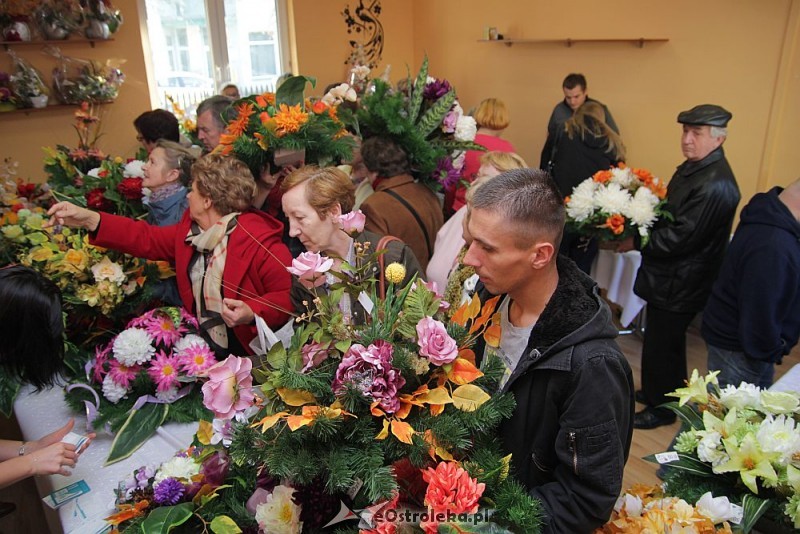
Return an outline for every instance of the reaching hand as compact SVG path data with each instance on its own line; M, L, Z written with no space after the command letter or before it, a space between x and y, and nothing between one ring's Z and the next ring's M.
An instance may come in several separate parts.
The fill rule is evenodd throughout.
M100 214L67 202L59 202L51 207L47 213L51 216L47 226L53 226L57 224L75 228L83 228L92 231L96 230L100 221Z
M223 301L223 306L221 315L225 323L228 327L232 327L243 324L249 324L254 321L255 316L253 311L248 304L240 300L225 298Z
M75 445L58 442L25 456L31 461L31 471L33 475L39 475L60 474L66 476L71 474L70 468L75 466L78 458L78 453L75 449Z

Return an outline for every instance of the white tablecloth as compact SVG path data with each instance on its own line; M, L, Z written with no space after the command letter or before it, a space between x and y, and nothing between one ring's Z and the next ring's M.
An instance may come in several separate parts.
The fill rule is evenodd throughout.
M591 276L597 282L599 286L607 291L607 298L621 307L622 311L620 322L623 327L629 326L646 304L644 300L634 294L633 287L641 261L641 254L637 251L631 251L623 253L617 253L609 250L601 249L598 254L592 267Z
M772 391L796 392L800 392L800 364L796 364L788 371L769 388Z
M103 519L114 512L114 488L136 469L144 465L157 465L171 458L177 450L189 446L198 424L182 424L170 423L160 428L158 432L130 457L109 466L103 467L114 437L101 430L97 432L97 437L82 455L71 475L66 477L59 475L35 477L37 488L42 497L55 490L84 479L91 491L56 510L43 506L51 533L67 533L94 534L105 526ZM15 402L14 410L25 440L30 441L35 440L63 426L70 417L75 417L76 423L73 431L86 434L86 418L71 411L65 402L62 388L56 388L35 395L31 389L23 389Z

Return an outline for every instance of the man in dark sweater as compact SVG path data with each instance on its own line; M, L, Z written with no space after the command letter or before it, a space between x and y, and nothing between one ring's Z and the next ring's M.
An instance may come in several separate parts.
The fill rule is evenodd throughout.
M742 381L766 388L772 385L775 365L798 343L800 335L800 179L784 189L776 187L767 192L756 194L742 211L740 222L729 248L703 315L702 335L708 347L708 370L720 370L718 377L721 386L730 385L738 386Z

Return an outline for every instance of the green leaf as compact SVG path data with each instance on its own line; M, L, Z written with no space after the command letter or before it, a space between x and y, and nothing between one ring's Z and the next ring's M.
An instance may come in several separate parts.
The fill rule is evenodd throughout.
M289 106L302 105L304 101L304 94L305 86L307 82L311 84L312 88L316 86L316 78L306 76L293 76L284 81L276 91L275 97L276 101L275 105L278 107L283 103Z
M423 137L426 137L442 124L443 119L452 107L456 97L455 91L451 90L437 100L425 113L421 118L418 125L418 130Z
M670 468L675 468L689 472L699 476L708 477L714 477L718 476L714 474L710 465L701 461L695 457L681 453L677 453L680 460L664 464ZM654 454L642 458L645 460L654 463L659 463Z
M693 429L697 430L701 430L705 428L702 417L702 415L698 414L690 404L686 404L680 407L678 402L669 402L660 406L663 407L668 408L674 412L686 423Z
M175 506L165 507L160 507L153 510L141 524L142 532L149 534L156 534L167 533L174 527L184 523L193 515L193 507L192 503L183 503Z
M743 533L745 534L749 533L761 516L770 508L772 501L767 499L762 499L748 493L744 495L742 503L743 511L743 518L740 527Z
M411 123L415 123L419 113L422 102L422 97L427 80L428 68L428 59L426 55L421 66L415 83L412 89L411 97L408 108L408 116Z
M349 348L350 348L352 341L353 340L348 339L347 340L343 340L336 342L334 346L338 350L343 353L346 353Z
M169 404L146 403L140 410L132 410L128 418L118 432L112 444L111 449L105 463L106 466L127 458L147 441L163 423L169 411Z
M218 534L237 534L243 532L234 521L234 520L227 516L217 516L210 522L210 528L213 533Z
M20 389L20 382L12 379L6 374L5 370L0 369L0 411L7 417L11 417L13 410L13 405Z

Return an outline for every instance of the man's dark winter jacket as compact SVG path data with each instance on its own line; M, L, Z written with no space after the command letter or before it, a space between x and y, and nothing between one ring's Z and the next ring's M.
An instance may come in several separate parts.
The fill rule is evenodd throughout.
M631 444L634 407L632 372L614 339L618 333L612 323L609 308L599 297L596 284L570 260L558 256L559 281L557 288L533 329L525 353L504 387L515 396L516 406L513 416L502 425L500 434L506 451L511 453L515 475L544 506L547 516L544 532L578 534L590 532L607 521L621 489L623 472ZM483 355L483 347L478 346L475 354ZM482 302L490 297L483 289Z
M724 150L720 147L698 162L686 161L678 167L668 186L667 197L667 208L673 216L674 221L660 220L653 229L648 244L642 248L642 263L635 282L634 291L649 304L668 311L689 313L702 311L719 270L729 240L732 224L740 194L734 175L724 155Z
M800 335L800 223L778 196L783 189L776 187L768 192L755 195L742 212L740 222L729 248L703 315L702 335L709 344L724 349L745 353L748 357L771 363L779 363L798 342Z

